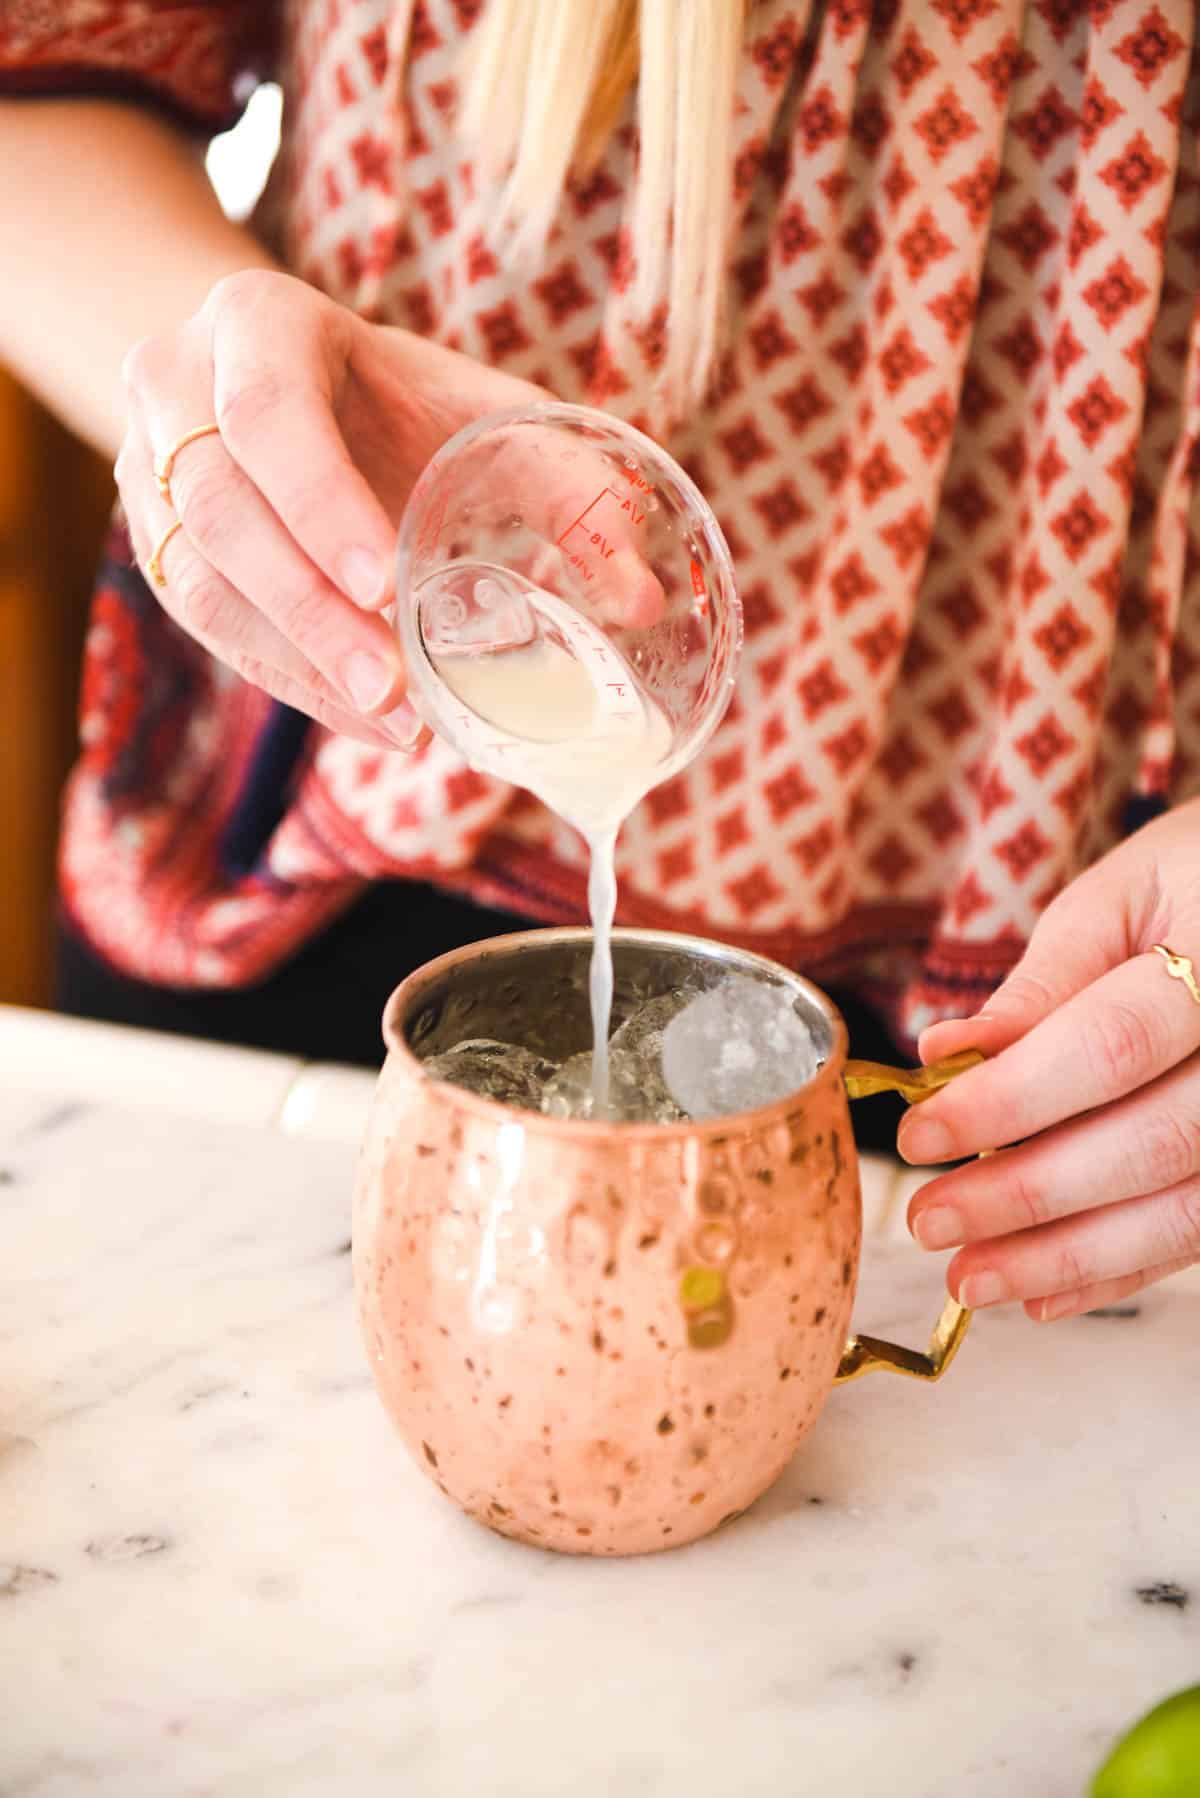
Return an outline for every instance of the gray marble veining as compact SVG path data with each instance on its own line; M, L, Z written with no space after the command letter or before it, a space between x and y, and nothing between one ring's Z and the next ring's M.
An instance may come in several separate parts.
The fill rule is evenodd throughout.
M0 1103L0 1792L7 1798L393 1798L726 1798L1078 1798L1114 1729L1200 1667L1200 1431L1197 1420L1200 1284L1186 1280L1079 1322L1038 1330L1015 1312L981 1316L947 1381L933 1389L878 1377L838 1392L790 1472L747 1518L695 1549L625 1564L549 1558L488 1535L460 1518L408 1462L375 1401L355 1331L346 1245L354 1148L212 1114L140 1108L77 1095L66 1056L53 1092L5 1073ZM869 1243L857 1310L865 1328L920 1342L938 1303L940 1269L905 1244Z

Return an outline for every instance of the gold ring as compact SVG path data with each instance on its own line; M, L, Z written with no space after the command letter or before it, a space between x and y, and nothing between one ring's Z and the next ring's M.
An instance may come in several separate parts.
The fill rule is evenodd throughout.
M215 422L192 429L179 438L163 457L155 459L153 467L154 479L160 494L169 504L173 504L170 491L170 478L176 457L184 447L205 436L219 433L219 425Z
M146 570L152 581L162 589L167 585L166 577L161 564L161 558L166 546L176 532L182 528L182 520L176 519L164 531L146 564Z
M1152 949L1165 961L1167 973L1173 978L1182 982L1194 1002L1200 1007L1200 988L1191 959L1173 952L1162 944L1154 944Z

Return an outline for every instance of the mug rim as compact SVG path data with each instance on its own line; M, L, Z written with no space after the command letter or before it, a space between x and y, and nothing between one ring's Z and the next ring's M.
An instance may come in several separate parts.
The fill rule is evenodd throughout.
M714 951L735 969L757 969L787 983L821 1013L830 1028L831 1050L821 1067L806 1081L768 1104L711 1118L670 1123L608 1119L558 1118L508 1105L447 1081L429 1080L420 1072L423 1064L406 1042L402 1026L420 993L437 978L459 965L508 949L540 945L591 943L594 934L589 926L563 926L532 929L494 936L450 950L412 970L389 995L382 1016L382 1034L389 1061L396 1058L407 1073L422 1080L430 1092L446 1096L447 1102L495 1123L516 1121L540 1135L559 1138L618 1132L624 1140L667 1143L757 1130L794 1111L797 1106L841 1078L849 1054L848 1028L833 1000L811 980L758 953L692 934L624 926L612 930L613 949L625 944L687 950L712 960Z

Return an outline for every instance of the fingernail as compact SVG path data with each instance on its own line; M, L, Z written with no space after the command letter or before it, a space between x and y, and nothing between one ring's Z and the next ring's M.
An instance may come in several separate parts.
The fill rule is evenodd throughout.
M1078 1309L1078 1296L1074 1293L1063 1293L1045 1298L1042 1302L1040 1321L1051 1321Z
M342 681L353 703L360 711L367 712L385 700L397 680L395 669L381 657L369 651L355 650L345 657L341 665Z
M969 1309L976 1309L1004 1302L1010 1297L1008 1282L999 1274L992 1270L965 1278L959 1289L959 1303Z
M383 596L385 572L383 563L373 551L355 547L343 553L338 564L340 581L347 593L360 605L373 605Z
M913 1232L921 1246L930 1250L942 1249L962 1242L964 1235L961 1215L956 1209L946 1206L933 1206L921 1211L913 1220Z
M984 1011L971 1015L941 1019L926 1027L920 1034L920 1043L940 1032L950 1032L990 1025L994 1020L991 1015Z
M376 721L379 727L394 738L400 748L407 750L416 748L426 726L408 702L402 702Z
M961 1025L969 1021L968 1015L951 1016L937 1020L925 1027L920 1033L922 1037L935 1031L945 1029L952 1026Z
M910 1113L902 1122L898 1137L898 1145L901 1153L909 1162L937 1162L951 1159L953 1154L952 1136L946 1126L938 1120Z

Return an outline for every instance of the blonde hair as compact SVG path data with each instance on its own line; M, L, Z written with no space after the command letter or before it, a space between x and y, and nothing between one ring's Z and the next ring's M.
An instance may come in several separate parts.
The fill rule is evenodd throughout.
M530 252L547 240L571 169L584 171L599 158L636 78L640 146L631 218L634 311L644 319L665 306L666 346L659 378L663 400L673 411L701 399L708 383L718 343L731 200L734 91L746 0L489 0L476 31L476 50L465 97L463 127L482 145L493 173L505 179L500 220L514 232L513 253Z

